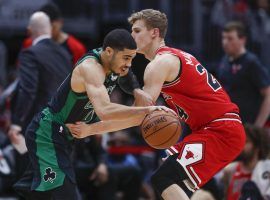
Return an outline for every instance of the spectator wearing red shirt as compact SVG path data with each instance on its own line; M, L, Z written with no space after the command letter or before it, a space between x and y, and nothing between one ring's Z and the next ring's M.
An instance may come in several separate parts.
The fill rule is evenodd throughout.
M49 17L51 22L52 28L52 37L54 41L55 41L66 49L70 55L71 55L73 64L75 64L78 60L81 57L86 53L86 49L84 45L77 39L73 36L67 33L62 30L63 24L63 20L61 12L57 6L55 4L49 3L40 8L40 11L42 11L46 13ZM26 38L23 42L23 48L27 48L31 46L32 44L32 40L29 36L29 38Z

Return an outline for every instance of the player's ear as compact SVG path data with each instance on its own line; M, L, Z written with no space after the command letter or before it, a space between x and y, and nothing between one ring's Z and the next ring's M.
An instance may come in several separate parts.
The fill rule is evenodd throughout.
M152 31L152 36L153 38L161 36L160 35L160 33L158 28L153 28Z
M110 57L113 55L114 51L114 49L110 47L106 47L105 51L107 56Z

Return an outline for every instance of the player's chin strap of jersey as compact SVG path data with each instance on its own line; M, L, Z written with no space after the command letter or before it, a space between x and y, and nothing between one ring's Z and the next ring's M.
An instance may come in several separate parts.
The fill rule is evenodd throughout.
M137 78L134 73L133 73L131 69L130 69L127 75L122 77L119 77L118 82L119 87L126 93L132 95L133 95L133 91L136 89L140 88L140 85L137 79Z

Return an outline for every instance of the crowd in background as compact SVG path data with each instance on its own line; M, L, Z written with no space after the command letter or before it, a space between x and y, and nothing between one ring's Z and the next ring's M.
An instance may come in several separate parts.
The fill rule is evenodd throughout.
M240 156L212 179L204 188L193 195L192 200L248 199L244 196L251 193L254 200L270 199L270 173L269 148L270 78L270 0L201 0L199 4L197 0L171 0L172 5L180 5L181 9L174 8L172 13L168 13L169 23L168 35L166 39L170 45L187 51L199 58L201 62L217 79L224 87L233 102L239 106L242 120L245 125L247 136L245 148ZM64 20L72 15L68 10L74 5L73 16L81 13L74 8L82 9L84 14L87 10L71 1L70 5L65 5L65 1L55 0L36 9L44 12L48 15L50 22L49 33L44 28L44 36L51 41L39 50L30 47L35 45L35 28L28 29L28 33L14 39L17 43L15 48L11 39L0 38L0 197L10 197L19 198L13 191L12 186L21 175L27 166L28 159L26 150L22 148L23 134L31 118L44 107L59 85L70 72L80 57L90 49L101 46L102 37L107 31L117 27L129 28L126 19L131 13L124 13L110 17L108 13L113 13L113 8L118 11L124 6L132 7L131 1L109 3L111 9L107 7L99 8L96 1L80 1L85 5L93 4L103 15L103 19L96 19L101 23L96 32L100 36L82 35L79 30L69 33L65 29ZM80 191L84 199L110 200L117 199L157 199L155 192L152 188L149 179L151 174L159 165L164 154L163 150L156 150L147 146L140 135L139 127L99 136L93 136L80 140L75 140L73 158L77 181ZM141 85L145 66L149 62L141 55L137 55L133 63L133 71L136 75ZM124 93L120 88L116 88L111 97L112 101L132 106L134 96ZM146 3L136 3L138 9L153 8L166 12L170 10L163 1L150 1ZM189 132L188 127L184 125L184 136ZM91 13L87 16L80 14L86 18L92 17ZM32 79L27 79L28 74L32 74ZM174 17L185 17L178 21ZM195 31L200 26L200 33ZM158 104L163 104L161 97ZM203 18L198 19L199 12ZM204 25L199 25L197 19ZM26 90L27 96L22 95Z

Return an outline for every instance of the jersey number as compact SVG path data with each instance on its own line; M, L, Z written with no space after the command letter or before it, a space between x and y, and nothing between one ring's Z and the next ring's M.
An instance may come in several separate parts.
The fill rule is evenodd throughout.
M90 101L88 102L87 103L84 107L84 109L90 111L88 112L87 113L83 119L83 120L85 123L89 123L93 118L95 114L94 108Z
M201 75L205 74L206 73L207 78L207 82L208 84L215 92L221 88L221 86L217 80L213 77L213 75L208 72L202 65L197 65L196 68L197 72Z
M177 105L173 102L173 103L177 109L178 114L181 119L185 121L187 120L189 116L188 115L185 111L185 110L181 108L181 107Z

